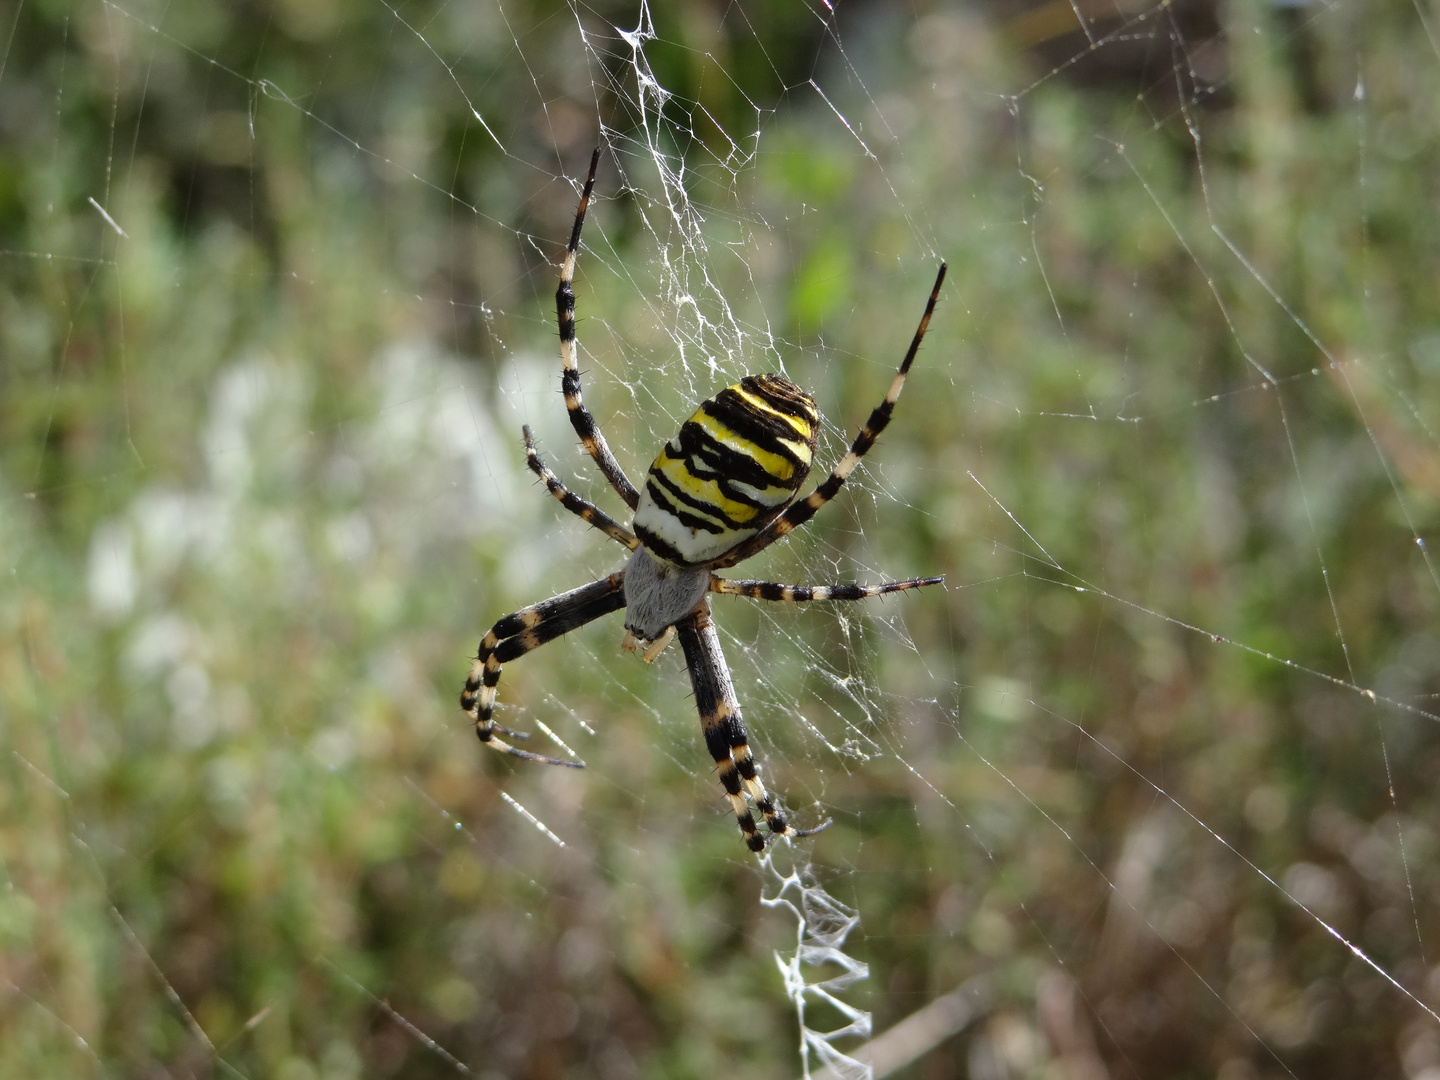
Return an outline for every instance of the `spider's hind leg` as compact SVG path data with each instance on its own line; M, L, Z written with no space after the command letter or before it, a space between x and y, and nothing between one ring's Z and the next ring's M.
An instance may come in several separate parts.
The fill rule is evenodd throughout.
M825 480L804 499L792 503L767 526L711 564L716 569L732 567L753 556L806 522L835 496L890 422L895 406L928 328L948 268L942 263L912 341L884 399L872 412L847 452Z
M601 150L596 148L591 159L588 176L578 206L571 236L562 264L556 295L556 305L562 363L562 390L571 424L587 452L619 495L633 511L639 504L639 493L615 458L592 415L583 403L576 342L574 277L581 233L591 197Z
M528 466L545 485L548 491L568 510L632 551L639 547L639 542L634 535L598 508L583 498L568 490L542 459L536 446L532 431L528 425L522 425L522 430Z

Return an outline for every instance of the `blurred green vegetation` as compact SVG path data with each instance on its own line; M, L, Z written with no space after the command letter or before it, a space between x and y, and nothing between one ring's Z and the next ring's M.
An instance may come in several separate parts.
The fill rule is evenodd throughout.
M456 1059L483 1077L794 1077L798 1036L771 957L794 930L760 903L761 880L719 804L677 656L648 669L621 654L613 618L505 668L506 724L555 728L590 764L584 772L517 767L481 750L454 703L476 640L497 616L613 569L619 556L530 485L515 432L534 423L556 470L614 510L568 433L556 385L552 291L581 167L602 126L606 154L578 282L589 401L633 476L698 398L747 370L785 365L832 419L831 455L885 391L942 254L951 277L909 388L864 474L807 532L743 572L790 581L947 574L948 586L860 613L716 604L739 692L770 778L798 819L837 818L810 846L820 879L860 913L871 980L854 993L882 1030L976 974L995 980L994 1008L902 1074L917 1077L1412 1077L1440 1071L1440 1002L1438 577L1425 543L1440 515L1440 68L1416 8L1227 4L1213 39L1184 38L1165 4L1024 50L1016 9L838 7L838 40L802 5L651 5L660 120L643 127L622 6L302 4L38 2L15 9L0 81L0 785L0 1075L451 1076ZM682 245L646 149L684 154L707 248ZM704 325L682 303L660 248L684 261ZM1079 64L1145 40L1148 67ZM566 840L558 849L500 797L503 791Z

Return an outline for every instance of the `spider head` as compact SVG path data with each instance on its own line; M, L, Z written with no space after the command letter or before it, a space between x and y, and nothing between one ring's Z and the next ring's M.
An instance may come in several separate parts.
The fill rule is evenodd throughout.
M703 598L709 586L711 575L709 569L684 567L658 558L641 546L626 563L624 587L625 591L627 644L642 649L663 636L667 630L696 607Z

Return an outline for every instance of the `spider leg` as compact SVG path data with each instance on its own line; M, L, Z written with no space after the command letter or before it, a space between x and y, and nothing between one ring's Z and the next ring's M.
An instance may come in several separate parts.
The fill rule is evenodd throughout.
M535 446L532 432L527 424L522 427L526 450L528 467L543 481L551 494L568 510L632 551L639 547L640 543L634 535L598 508L583 498L568 490L541 458Z
M625 606L623 571L506 616L496 622L480 643L475 660L460 697L461 708L474 719L478 737L484 744L510 755L553 765L583 767L583 763L554 758L518 749L495 736L497 731L511 736L526 737L496 723L492 717L502 665L525 654L543 644Z
M816 600L858 600L930 585L943 584L944 577L915 578L872 585L846 584L819 586L804 586L754 580L720 578L712 573L710 591L717 594L741 596L768 601L801 602Z
M789 826L759 781L758 770L749 749L747 734L707 601L676 624L707 744L748 849L758 853L766 847L742 791L750 795L774 834L795 837L810 836L830 825L829 819L813 829L799 830Z
M585 449L615 490L633 511L639 504L639 493L616 460L592 415L582 402L580 376L576 355L575 304L573 281L581 232L591 196L600 155L598 146L593 153L588 176L577 210L572 233L562 265L556 300L562 364L562 389L569 418Z
M803 500L792 504L768 526L711 565L716 569L733 566L751 557L807 521L836 494L888 424L910 368L928 328L948 266L943 262L940 267L922 317L905 356L882 403L874 409L849 450L834 468L827 479Z

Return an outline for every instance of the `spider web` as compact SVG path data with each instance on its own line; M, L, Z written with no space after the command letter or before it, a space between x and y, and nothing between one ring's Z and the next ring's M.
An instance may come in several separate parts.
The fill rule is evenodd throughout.
M1426 543L1437 511L1435 193L1439 49L1424 5L1214 3L733 6L277 3L273 8L60 0L19 5L0 30L0 352L6 357L0 543L8 554L0 656L7 782L0 791L0 1069L18 1075L186 1071L248 1076L450 1075L765 1076L1440 1076L1436 858L1440 577ZM716 619L765 778L799 824L836 819L819 838L749 858L718 795L676 654L648 668L621 654L613 618L506 666L499 718L586 771L514 767L477 747L454 703L470 649L496 617L614 570L624 554L534 488L517 441L523 421L566 483L614 513L618 504L569 431L559 393L552 292L591 147L603 155L576 281L585 398L633 479L699 400L747 373L778 369L812 391L827 419L817 469L835 461L889 383L942 257L951 273L894 422L836 501L799 534L733 573L809 584L946 573L946 589L811 610L716 598Z

